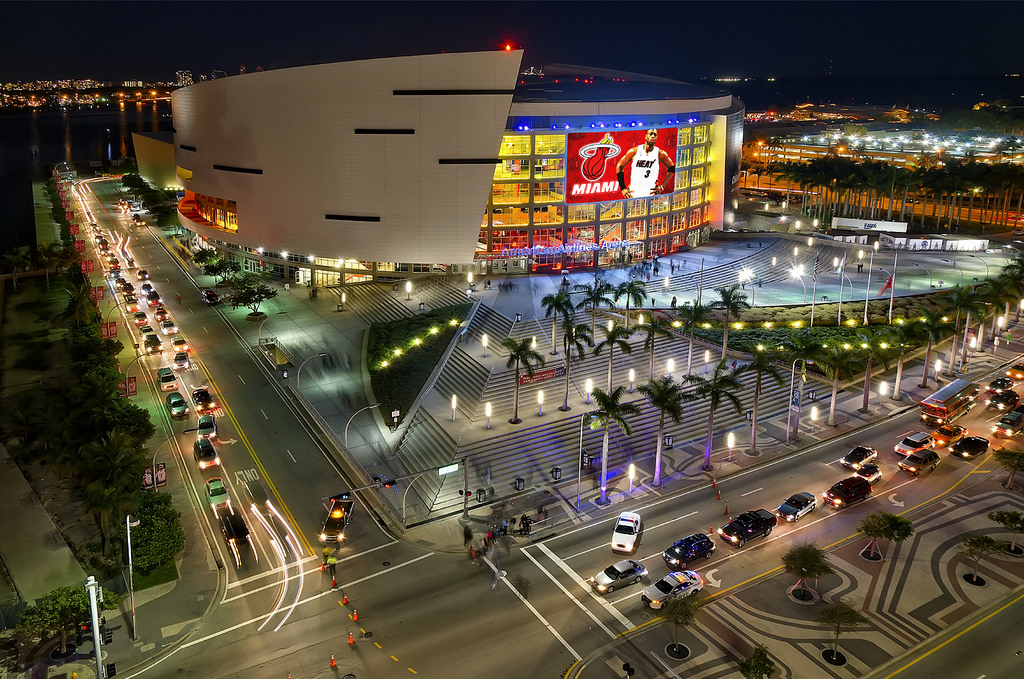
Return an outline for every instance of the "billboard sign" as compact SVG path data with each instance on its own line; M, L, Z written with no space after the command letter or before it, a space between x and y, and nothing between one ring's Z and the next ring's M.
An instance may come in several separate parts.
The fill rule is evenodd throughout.
M677 128L654 128L575 133L568 134L566 202L571 204L618 200L623 198L640 197L672 192L674 188L674 174L667 173L667 167L675 167ZM626 189L621 188L617 176L621 165Z
M156 464L156 487L165 487L167 482L166 463L161 462ZM143 489L150 490L154 489L153 476L153 466L148 466L144 469L143 476Z

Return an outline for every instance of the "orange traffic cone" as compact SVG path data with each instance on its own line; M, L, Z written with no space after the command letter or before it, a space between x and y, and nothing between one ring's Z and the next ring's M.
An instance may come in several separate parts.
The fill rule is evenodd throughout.
M338 588L337 587L336 579L333 575L332 577L332 589Z
M713 478L712 487L713 489L717 488L717 483L716 479Z
M343 605L348 605L349 601L348 597L346 592L343 597Z
M713 524L710 524L709 527L709 534L714 534L715 531L714 530Z
M326 571L326 562L323 562L321 565L321 571L322 573Z
M355 643L353 634L350 630L349 634L348 643L350 645L354 645Z
M291 674L289 671L287 679L292 679Z
M720 500L722 499L721 493L720 489L717 494L717 499Z
M724 515L728 515L729 513L728 509L728 505L726 502L725 507Z
M357 610L355 609L353 609L353 614L350 616L353 621L357 621L358 619Z
M334 654L331 654L330 665L331 668L335 668L337 666L335 661Z

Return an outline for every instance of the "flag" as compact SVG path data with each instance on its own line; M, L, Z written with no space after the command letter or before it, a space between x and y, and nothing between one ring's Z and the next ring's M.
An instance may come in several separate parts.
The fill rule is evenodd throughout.
M883 285L878 294L879 296L883 295L886 291L892 287L894 280L894 275L890 275L888 279L884 285Z
M812 282L816 282L816 277L818 272L819 264L819 258L817 255L813 266L812 277Z

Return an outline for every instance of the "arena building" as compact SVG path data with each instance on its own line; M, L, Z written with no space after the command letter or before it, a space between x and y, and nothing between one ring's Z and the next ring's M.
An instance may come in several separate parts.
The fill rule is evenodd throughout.
M178 207L181 224L201 243L225 252L248 271L264 271L293 280L322 285L403 278L438 271L491 275L609 266L695 247L731 221L732 193L738 182L743 104L727 92L659 78L580 67L522 68L522 51L508 51L399 57L288 68L208 80L172 93L174 171L185 193Z

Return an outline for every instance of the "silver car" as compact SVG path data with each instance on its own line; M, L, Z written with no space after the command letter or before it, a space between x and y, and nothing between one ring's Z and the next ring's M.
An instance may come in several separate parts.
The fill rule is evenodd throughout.
M649 573L642 563L632 560L624 560L613 564L589 579L588 581L594 589L601 593L611 592L618 587L637 583Z
M689 596L703 589L704 581L695 571L687 570L688 571L673 572L668 574L646 589L641 596L643 603L653 609L660 609L672 598Z

